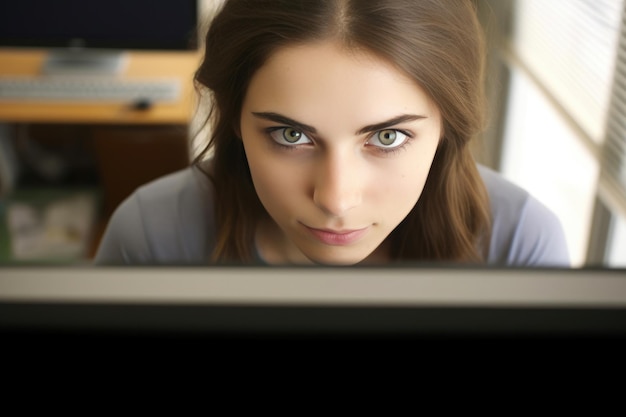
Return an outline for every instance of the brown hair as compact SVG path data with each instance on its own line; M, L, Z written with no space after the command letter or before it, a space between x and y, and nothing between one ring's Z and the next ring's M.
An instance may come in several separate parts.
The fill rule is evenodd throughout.
M243 146L237 135L242 104L251 78L274 51L283 46L332 38L340 39L347 48L364 50L393 63L423 88L440 110L443 122L441 139L421 197L413 209L389 237L394 260L446 261L483 261L489 245L490 214L487 194L467 143L482 131L484 126L484 50L482 35L472 0L227 0L212 22L206 34L204 59L195 76L198 88L209 93L212 104L210 109L211 137L205 148L195 159L196 164L213 151L210 176L215 186L217 244L213 256L215 261L245 261L251 258L256 225L261 217L267 215L254 190Z

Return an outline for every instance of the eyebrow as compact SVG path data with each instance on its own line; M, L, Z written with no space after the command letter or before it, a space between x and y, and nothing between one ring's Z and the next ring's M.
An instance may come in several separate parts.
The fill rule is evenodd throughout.
M411 114L404 114L382 122L366 126L359 130L356 134L361 134L378 131L404 122L425 119L426 116Z
M272 112L251 112L256 117L272 121L278 123L285 124L306 132L311 133L317 133L317 129L313 127L308 125L289 118L280 114Z
M280 114L272 112L251 112L256 117L291 126L299 130L315 134L318 130L314 127L297 121ZM427 118L426 116L413 114L403 114L382 122L365 126L357 132L358 135L370 132L378 131L404 122L418 120Z

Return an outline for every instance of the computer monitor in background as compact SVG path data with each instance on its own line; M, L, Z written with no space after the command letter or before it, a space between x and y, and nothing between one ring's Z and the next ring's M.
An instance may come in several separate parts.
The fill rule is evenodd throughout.
M74 267L0 266L0 338L9 341L50 339L127 340L156 340L273 339L277 338L324 339L396 338L407 339L476 338L626 338L626 275L624 270L592 269L558 269L472 268L445 266L347 267Z
M116 0L96 1L74 0L18 0L0 2L0 47L48 48L51 53L43 68L44 73L56 73L71 72L114 73L120 70L123 63L124 52L131 50L188 50L197 48L197 29L199 0Z

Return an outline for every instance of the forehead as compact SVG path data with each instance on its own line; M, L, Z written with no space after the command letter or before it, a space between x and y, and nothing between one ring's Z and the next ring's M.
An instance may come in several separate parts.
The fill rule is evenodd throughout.
M401 113L418 112L427 116L436 111L433 104L420 86L407 75L392 64L368 52L348 50L332 40L279 48L254 75L251 80L243 107L253 111L269 111L284 112L293 117L300 117L304 121L332 122L334 119L347 118L355 122L369 123L382 117L393 117Z

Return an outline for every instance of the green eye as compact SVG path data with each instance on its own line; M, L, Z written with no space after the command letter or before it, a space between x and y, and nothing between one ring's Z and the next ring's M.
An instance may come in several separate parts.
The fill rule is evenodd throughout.
M295 143L299 141L302 136L302 133L292 128L286 128L282 130L282 135L283 139L289 143Z
M389 130L383 130L379 132L376 134L378 139L378 140L382 145L387 146L393 145L397 138L397 132L394 130L387 129Z
M273 141L279 144L284 146L293 147L305 144L312 143L312 141L301 131L294 128L288 127L282 127L278 128L271 128L269 131L269 135Z
M389 150L401 147L411 136L404 132L400 130L394 129L384 129L376 132L369 138L368 143L370 145L375 146L384 150Z

